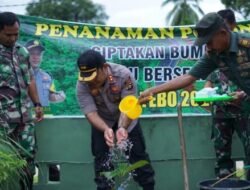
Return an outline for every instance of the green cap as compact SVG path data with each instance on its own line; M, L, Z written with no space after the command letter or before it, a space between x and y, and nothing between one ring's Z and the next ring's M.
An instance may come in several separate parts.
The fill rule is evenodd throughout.
M194 43L194 45L201 46L205 44L210 41L215 33L224 25L224 21L222 17L216 13L208 13L197 23L194 29L196 31L197 35L197 37Z

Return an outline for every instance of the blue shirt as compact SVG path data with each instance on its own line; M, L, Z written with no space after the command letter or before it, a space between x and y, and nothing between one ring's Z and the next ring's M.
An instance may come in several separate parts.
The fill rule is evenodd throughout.
M49 74L44 71L40 69L36 69L35 71L34 69L34 74L36 82L37 89L39 97L40 102L43 107L49 106L49 102L50 88L52 84L52 78Z

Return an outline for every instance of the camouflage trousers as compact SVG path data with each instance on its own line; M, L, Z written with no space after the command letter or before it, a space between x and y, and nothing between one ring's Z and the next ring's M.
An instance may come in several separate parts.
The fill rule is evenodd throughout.
M1 119L0 124L0 132L1 134L0 138L5 138L5 140L10 141L17 150L22 158L26 160L27 164L22 170L20 174L22 176L20 180L20 186L21 190L32 190L33 188L33 176L35 173L35 167L34 158L36 150L35 136L34 125L33 121L28 122L24 123L10 123L4 122Z
M31 119L31 121L24 123L14 123L0 122L0 131L2 134L6 139L9 138L15 141L20 146L16 146L14 143L13 145L17 147L21 156L25 159L33 159L36 151L35 134L34 127L34 123Z
M214 140L214 147L216 155L215 171L215 175L220 178L224 177L231 173L235 170L234 162L231 158L232 146L232 136L235 130L242 143L246 157L245 162L245 164L248 165L250 164L250 122L249 118L238 117L236 118L213 118L212 137L213 142ZM249 172L248 171L247 175L247 179L250 179L250 177Z

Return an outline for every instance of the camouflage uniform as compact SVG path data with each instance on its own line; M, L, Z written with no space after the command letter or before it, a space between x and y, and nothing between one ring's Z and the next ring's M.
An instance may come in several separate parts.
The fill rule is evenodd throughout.
M246 101L235 101L233 102L216 102L212 104L213 125L212 128L212 138L214 142L214 148L216 153L216 157L215 172L216 176L220 178L226 176L234 171L234 163L231 158L231 154L232 136L235 129L239 137L243 144L246 157L247 157L247 162L250 157L249 142L250 142L249 135L249 110L244 108L250 103ZM212 82L216 86L218 87L218 94L225 94L234 92L238 90L237 86L232 83L222 72L216 71L209 76L207 80Z
M233 82L247 94L244 98L244 103L237 105L229 105L220 107L216 107L216 116L214 125L218 125L224 130L227 124L233 129L232 125L237 126L235 129L240 137L243 143L246 155L247 163L250 163L249 138L248 125L249 125L247 120L249 107L246 103L249 102L250 88L250 72L249 68L250 58L250 36L246 34L242 34L238 33L230 32L231 37L229 50L222 52L218 54L215 52L210 52L204 55L190 71L189 74L197 78L201 78L205 79L211 72L217 69L225 75L229 80ZM224 157L230 158L231 151L229 151L231 144L231 138L228 139L228 135L231 136L232 131L223 132L223 134L227 136L221 138L229 140L227 141L223 141L224 147L227 147L225 151L230 155ZM219 146L220 137L215 136L219 134L218 126L214 128L215 144L215 146ZM233 167L233 162L229 159L228 164L226 164L230 171ZM217 168L223 167L225 168L227 166L219 166L223 164L219 163ZM217 152L217 157L219 157L223 154ZM235 116L232 118L231 113L234 111ZM225 116L229 116L230 118L224 119ZM227 160L225 158L221 158L221 160ZM221 120L221 115L222 116L223 124ZM250 180L250 174L248 174L249 178ZM228 92L226 87L226 91L224 92ZM219 113L221 113L219 118ZM226 163L226 161L221 162Z
M30 82L32 71L29 64L28 57L28 53L26 49L17 44L12 48L7 48L1 45L0 46L0 112L0 131L5 136L12 138L20 144L29 154L26 154L24 151L20 150L20 155L28 161L28 166L33 162L35 150L35 145L34 124L30 107L30 101L27 89ZM34 172L32 166L32 170L28 169L29 172Z
M250 38L249 34L243 34L230 32L230 46L228 51L224 51L217 54L216 52L212 51L207 54L203 55L191 69L188 74L196 78L206 79L209 74L217 69L224 73L227 78L228 78L244 91L248 95L250 95L250 71L249 67L250 61Z

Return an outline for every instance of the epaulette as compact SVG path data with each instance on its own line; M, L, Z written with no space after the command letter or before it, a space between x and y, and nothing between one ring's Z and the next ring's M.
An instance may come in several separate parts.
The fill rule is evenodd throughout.
M238 43L239 45L246 48L250 48L250 39L246 38L239 38Z

